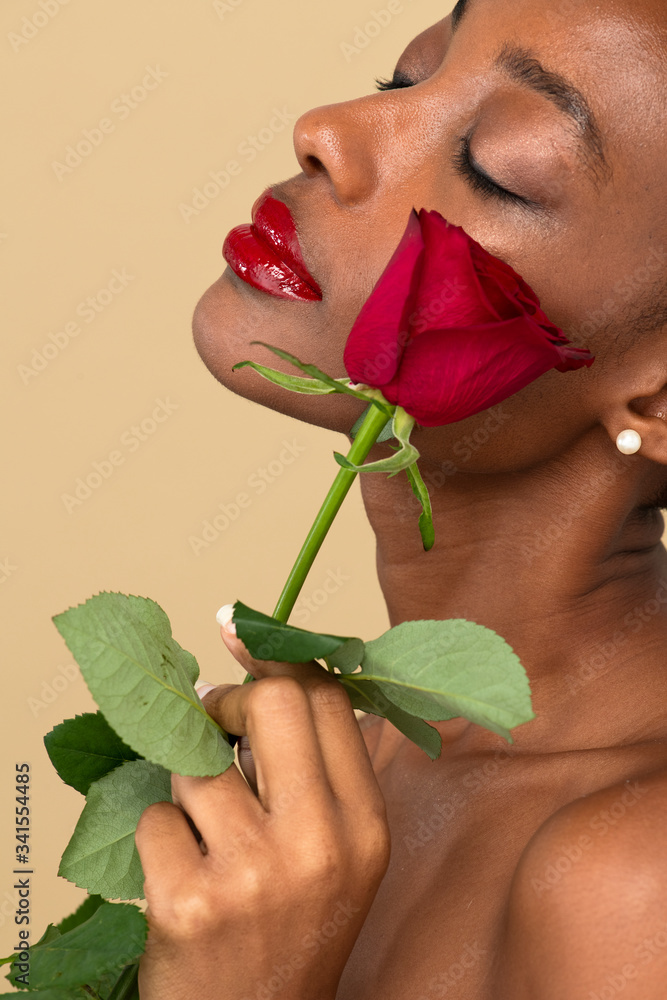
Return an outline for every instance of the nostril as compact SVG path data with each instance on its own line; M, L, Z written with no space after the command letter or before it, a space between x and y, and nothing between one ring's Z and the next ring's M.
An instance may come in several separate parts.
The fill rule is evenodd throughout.
M318 157L309 154L304 159L304 167L307 172L314 174L321 173L325 171L324 165Z

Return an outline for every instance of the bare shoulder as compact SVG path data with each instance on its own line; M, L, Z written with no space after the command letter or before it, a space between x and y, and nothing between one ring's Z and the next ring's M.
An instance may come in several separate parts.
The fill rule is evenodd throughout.
M512 996L513 1000L561 1000L575 996L599 1000L622 993L624 1000L662 1000L667 992L667 773L666 767L576 800L556 812L534 835L525 850L516 871L511 892L499 978L504 990L498 997Z

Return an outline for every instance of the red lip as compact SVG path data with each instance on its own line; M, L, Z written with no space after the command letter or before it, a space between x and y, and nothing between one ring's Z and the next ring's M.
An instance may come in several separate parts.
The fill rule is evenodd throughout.
M227 236L223 246L223 257L238 276L253 287L279 298L302 301L318 301L322 299L321 289L306 267L298 240L294 221L287 206L273 197L269 188L255 203L252 210L252 224L236 226Z

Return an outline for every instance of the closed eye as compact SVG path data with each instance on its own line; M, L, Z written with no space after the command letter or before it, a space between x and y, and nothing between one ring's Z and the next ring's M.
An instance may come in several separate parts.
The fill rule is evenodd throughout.
M392 79L388 80L376 79L376 86L379 91L386 91L400 89L410 87L415 85L415 81L411 79L404 73L397 69L394 73Z
M518 203L533 208L540 208L536 203L501 186L488 175L482 169L473 159L471 154L469 137L464 137L460 142L459 147L454 157L453 163L455 168L460 175L465 178L471 188L486 198L494 198L502 202Z

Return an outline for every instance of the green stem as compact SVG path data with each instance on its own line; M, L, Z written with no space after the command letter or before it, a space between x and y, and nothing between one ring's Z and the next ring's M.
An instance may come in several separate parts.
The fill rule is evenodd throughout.
M140 1000L138 988L138 975L139 967L137 962L126 967L121 974L109 995L108 1000Z
M279 621L286 623L292 611L314 561L335 518L358 474L357 472L341 469L335 479L304 543L285 585L273 615ZM347 457L351 464L361 466L387 423L388 417L386 409L373 404L357 434ZM253 680L252 675L247 675L244 684Z
M314 561L332 524L357 476L357 472L341 469L333 483L304 543L285 585L273 615L276 620L286 623L292 611ZM388 419L386 411L377 406L373 405L359 431L347 457L351 464L362 465L386 424Z

